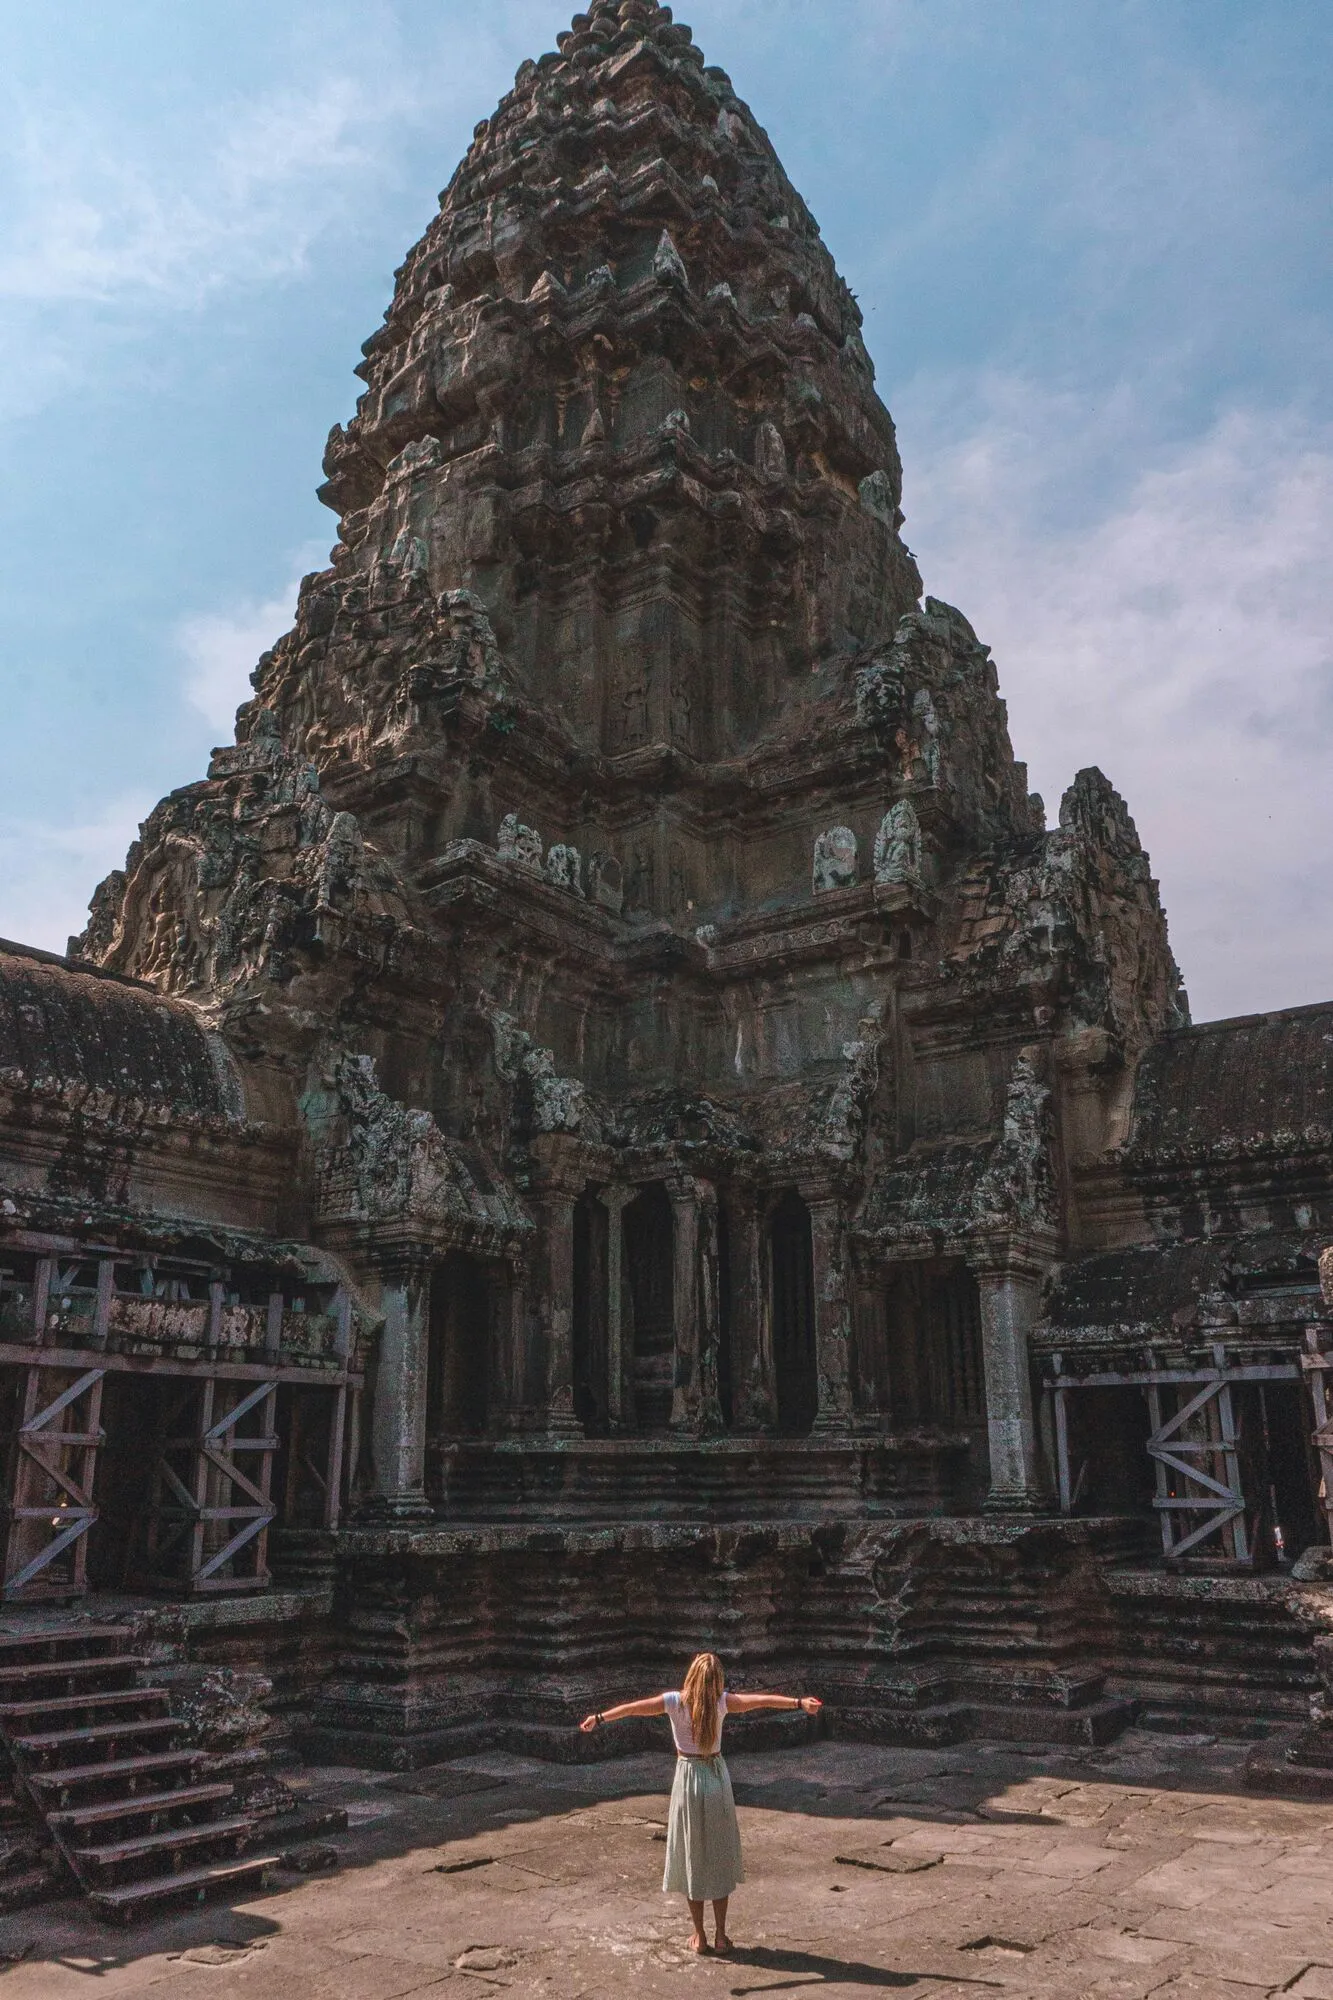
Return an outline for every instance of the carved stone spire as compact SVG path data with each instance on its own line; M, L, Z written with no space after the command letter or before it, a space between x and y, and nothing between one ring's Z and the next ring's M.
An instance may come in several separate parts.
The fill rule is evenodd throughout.
M578 14L554 53L524 64L494 115L481 123L430 227L402 264L384 326L365 343L358 413L330 436L322 496L341 518L335 577L320 579L297 642L279 647L259 680L260 696L322 763L336 743L382 737L395 696L347 665L346 648L382 639L383 609L364 600L369 579L406 531L429 558L420 596L466 588L484 602L524 696L559 717L585 751L609 755L670 738L671 684L693 681L692 754L734 756L769 726L812 668L889 637L921 586L897 532L901 475L892 421L875 394L857 307L765 135L722 71L709 68L671 9L631 0ZM630 653L645 690L641 722L627 733L621 661Z

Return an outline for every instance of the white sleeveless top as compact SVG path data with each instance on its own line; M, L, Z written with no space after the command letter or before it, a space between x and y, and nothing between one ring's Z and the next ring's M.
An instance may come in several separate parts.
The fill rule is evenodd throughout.
M725 1692L720 1697L718 1708L718 1742L710 1753L701 1753L696 1742L689 1712L679 1692L669 1691L663 1695L666 1713L670 1721L677 1752L683 1756L696 1756L702 1754L717 1754L720 1750L722 1726L727 1710L727 1696Z

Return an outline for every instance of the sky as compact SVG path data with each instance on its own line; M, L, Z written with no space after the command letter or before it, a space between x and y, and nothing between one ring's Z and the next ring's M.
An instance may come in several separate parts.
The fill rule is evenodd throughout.
M880 390L900 427L908 538L932 593L960 606L995 653L1015 743L1052 818L1077 769L1097 763L1127 799L1154 865L1197 1020L1333 997L1333 335L1332 5L1315 0L696 0L679 11L767 128L863 308ZM353 411L360 343L380 322L398 262L426 225L476 122L570 19L554 0L0 0L0 934L58 950L157 798L201 775L262 651L289 624L299 575L326 562L336 524L313 496L327 430Z

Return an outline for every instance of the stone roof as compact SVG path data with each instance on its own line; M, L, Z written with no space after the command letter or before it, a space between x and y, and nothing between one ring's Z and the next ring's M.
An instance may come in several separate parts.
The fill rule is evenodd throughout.
M1167 1034L1146 1053L1137 1073L1129 1164L1226 1158L1251 1152L1308 1152L1333 1146L1333 1002L1212 1023Z
M187 1115L235 1119L240 1113L239 1088L222 1047L186 1008L139 983L0 939L0 1080L33 1085L79 1086L123 1100L147 1100Z

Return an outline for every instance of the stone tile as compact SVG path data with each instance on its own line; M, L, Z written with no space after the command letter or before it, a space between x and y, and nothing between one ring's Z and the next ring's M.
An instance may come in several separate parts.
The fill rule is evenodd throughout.
M1093 1954L1126 1964L1143 1965L1156 1965L1178 1954L1183 1947L1171 1941L1153 1938L1131 1931L1088 1928L1085 1942Z
M1317 1964L1310 1967L1290 1990L1293 2000L1333 2000L1333 1962L1327 1965Z

